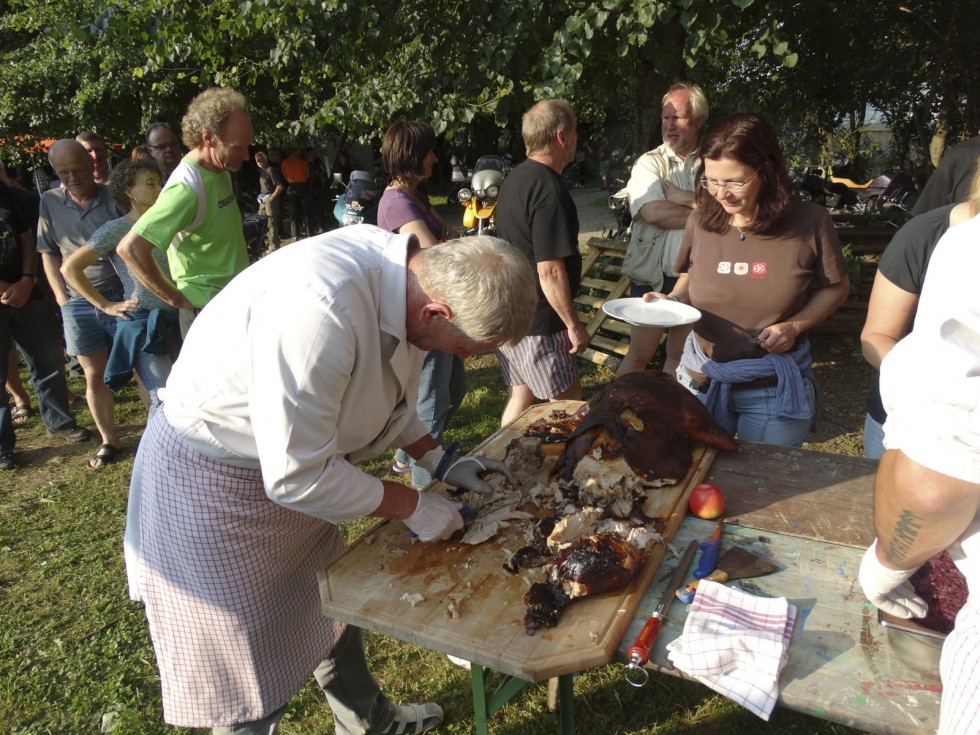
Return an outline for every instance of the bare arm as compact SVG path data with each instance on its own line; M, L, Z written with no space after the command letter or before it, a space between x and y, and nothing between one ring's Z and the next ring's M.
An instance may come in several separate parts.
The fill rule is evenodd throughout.
M876 478L874 512L874 524L878 541L877 554L879 561L888 568L902 570L915 568L952 543L960 536L974 518L980 498L980 485L965 482L931 470L913 461L900 451L890 450L882 457Z
M847 297L850 288L849 279L845 276L840 282L823 287L815 291L807 303L798 311L785 321L765 328L760 332L759 337L762 347L772 354L782 354L791 349L798 335L811 329L824 321L837 310Z
M127 265L133 275L147 288L168 304L176 308L193 309L194 307L161 272L153 256L154 245L144 238L130 230L124 237L117 246L116 251Z
M420 218L409 222L398 228L398 234L414 234L419 241L421 247L425 249L437 244L439 241L433 234L430 228Z
M876 275L869 303L866 320L861 335L862 352L867 362L876 369L880 369L881 362L888 353L911 329L918 302L918 295L904 290L893 283L879 271Z
M557 259L537 262L537 273L546 299L561 319L568 331L572 346L571 352L577 354L581 352L588 346L589 336L574 307L568 276L563 259Z
M99 252L86 246L81 246L62 263L61 272L67 282L94 306L98 309L112 316L131 319L125 312L134 311L139 308L138 303L132 299L116 302L107 300L93 285L83 271L101 257Z
M285 191L285 187L277 183L275 189L269 196L266 200L267 203L275 200L282 196Z
M419 492L401 483L389 481L382 481L384 492L381 503L370 515L374 517L385 518L394 518L402 520L409 518L416 510L419 500Z
M65 282L60 270L62 260L60 255L56 255L49 253L41 253L41 258L46 277L58 304L62 306L68 302L69 296Z
M664 229L682 229L686 226L687 220L693 210L689 206L666 200L658 200L645 203L639 210L638 216L646 222Z

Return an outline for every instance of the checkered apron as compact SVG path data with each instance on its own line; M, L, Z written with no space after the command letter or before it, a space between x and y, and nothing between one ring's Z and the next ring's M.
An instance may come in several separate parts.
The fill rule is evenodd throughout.
M140 583L161 678L165 722L184 727L224 726L261 719L286 704L305 682L344 630L344 625L321 615L316 571L342 551L342 540L334 524L279 506L265 496L260 471L235 467L210 459L182 443L160 410L156 412L142 439Z

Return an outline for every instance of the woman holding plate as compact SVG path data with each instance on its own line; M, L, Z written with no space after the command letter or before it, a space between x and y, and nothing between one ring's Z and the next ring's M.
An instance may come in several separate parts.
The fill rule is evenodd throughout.
M670 294L648 294L644 299L665 298L693 305L702 315L687 340L677 379L696 394L724 428L744 440L799 447L815 423L816 386L807 332L828 318L846 298L850 287L847 269L833 222L824 208L795 200L776 133L764 119L754 114L738 114L716 125L701 143L702 162L696 196L697 208L689 220L675 266L681 277Z

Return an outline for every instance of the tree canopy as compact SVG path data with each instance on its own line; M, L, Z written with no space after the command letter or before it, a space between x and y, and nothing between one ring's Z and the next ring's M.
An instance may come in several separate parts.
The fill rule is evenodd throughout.
M857 133L868 107L881 111L905 146L904 154L924 155L931 144L940 151L945 140L976 134L980 124L977 47L967 36L969 3L964 0L910 0L903 5L879 0L769 0L499 0L493 4L443 0L406 0L351 3L344 0L114 0L9 0L0 24L0 136L10 145L16 136L59 137L90 128L117 142L136 142L152 120L179 122L188 101L203 88L217 84L241 90L248 98L258 140L315 142L330 136L376 141L393 118L424 119L449 140L481 138L484 145L518 137L520 115L535 99L562 95L573 103L585 128L595 133L614 122L640 151L658 142L660 99L671 82L687 78L704 86L715 118L739 110L755 110L769 117L783 132L790 147L818 151L837 131Z

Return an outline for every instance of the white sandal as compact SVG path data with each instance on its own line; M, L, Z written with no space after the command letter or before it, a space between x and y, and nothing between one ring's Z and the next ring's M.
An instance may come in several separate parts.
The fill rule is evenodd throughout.
M420 704L412 703L405 705L397 705L399 711L383 735L419 735L439 725L443 720L444 714L442 708L433 701Z

